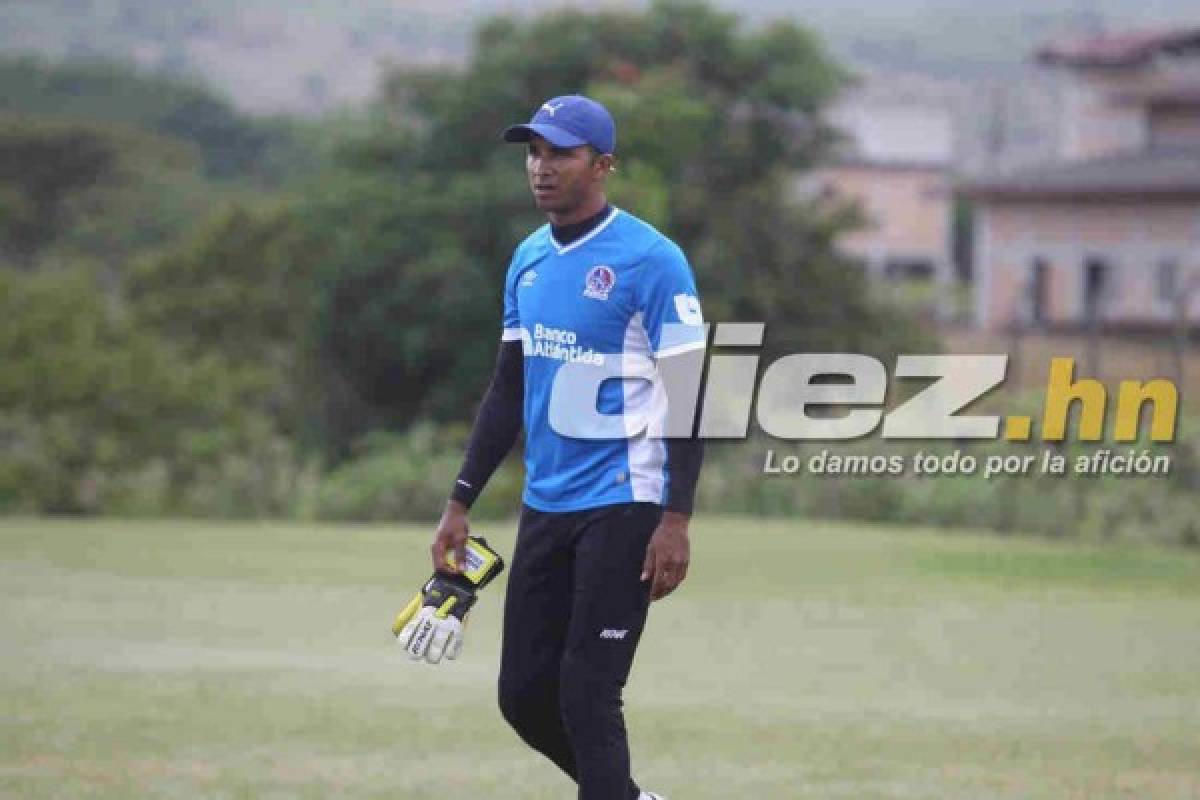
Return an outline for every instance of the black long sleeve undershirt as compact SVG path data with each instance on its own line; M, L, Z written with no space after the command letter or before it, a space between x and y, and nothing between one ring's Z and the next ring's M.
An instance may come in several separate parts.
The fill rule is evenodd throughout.
M480 405L468 442L465 459L450 496L468 508L472 505L495 470L513 446L522 426L524 383L524 370L522 344L520 339L500 342L493 378Z
M664 505L666 510L690 515L693 510L694 499L704 454L703 440L697 434L702 406L703 392L699 394L692 423L692 436L687 438L666 438L667 454L668 490ZM703 351L692 351L681 354L667 357L668 361L660 362L659 367L663 375L670 375L679 366L686 372L703 369Z
M666 510L691 515L693 508L695 492L703 459L703 442L700 438L667 438L667 466L670 476L669 490L665 505Z

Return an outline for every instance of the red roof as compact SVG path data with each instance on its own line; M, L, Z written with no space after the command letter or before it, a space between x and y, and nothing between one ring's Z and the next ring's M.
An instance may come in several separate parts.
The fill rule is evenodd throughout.
M1195 47L1200 49L1200 27L1192 27L1114 33L1062 40L1045 45L1035 52L1035 57L1039 63L1071 66L1134 66L1144 63L1160 52L1172 52Z

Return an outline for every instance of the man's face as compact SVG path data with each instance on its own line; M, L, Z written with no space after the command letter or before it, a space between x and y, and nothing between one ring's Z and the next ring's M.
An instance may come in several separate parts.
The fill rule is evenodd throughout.
M610 167L611 156L598 156L588 145L571 148L556 147L543 138L535 135L527 144L526 168L530 187L538 209L546 213L567 214L581 207L592 193L598 189Z

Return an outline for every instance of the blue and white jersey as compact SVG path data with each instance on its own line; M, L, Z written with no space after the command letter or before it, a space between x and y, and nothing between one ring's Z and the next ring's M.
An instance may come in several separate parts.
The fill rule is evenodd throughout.
M564 247L557 244L547 223L517 247L504 282L503 340L521 340L524 354L525 504L542 511L571 511L624 502L665 503L670 478L666 465L666 440L649 437L646 430L624 438L590 439L562 436L550 425L549 408L553 381L566 362L598 364L601 359L619 359L621 363L653 363L657 358L705 346L705 332L693 273L681 249L650 225L615 207L591 232ZM661 418L666 412L661 386L642 380L608 380L599 387L596 411L626 419Z

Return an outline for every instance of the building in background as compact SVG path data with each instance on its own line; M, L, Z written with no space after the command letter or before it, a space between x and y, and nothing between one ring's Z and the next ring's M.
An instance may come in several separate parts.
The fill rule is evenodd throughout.
M1200 323L1200 28L1143 33L1109 34L1049 45L1036 53L1037 62L1052 73L1059 112L1056 123L1054 158L1045 164L965 183L963 190L975 203L975 316L982 328L1027 327L1068 328L1094 324L1110 329L1148 329Z
M805 191L833 195L857 204L865 218L865 226L844 236L838 245L845 255L861 263L874 278L917 278L949 283L954 275L951 260L953 126L950 115L942 108L909 104L890 104L859 95L844 102L830 112L830 121L846 136L846 143L836 160L805 177Z

